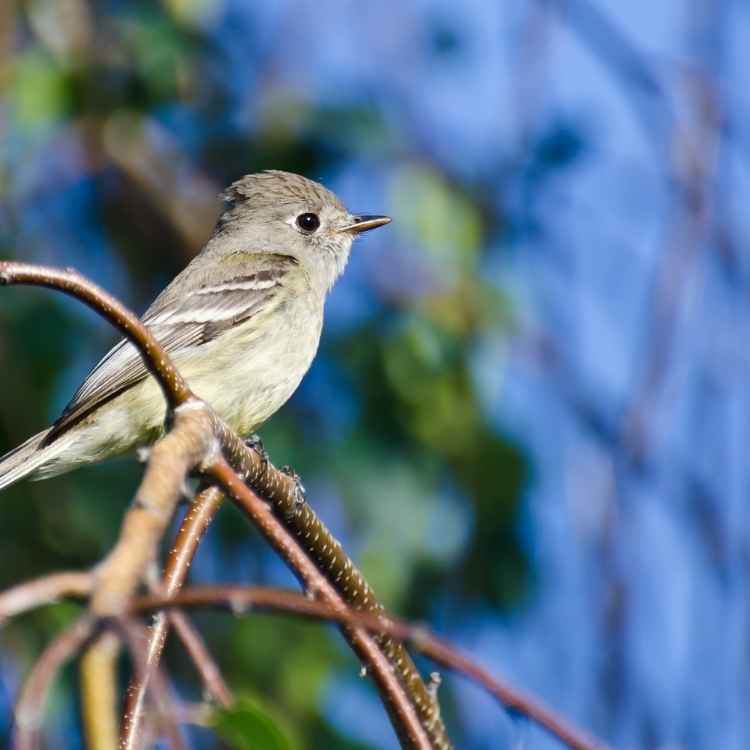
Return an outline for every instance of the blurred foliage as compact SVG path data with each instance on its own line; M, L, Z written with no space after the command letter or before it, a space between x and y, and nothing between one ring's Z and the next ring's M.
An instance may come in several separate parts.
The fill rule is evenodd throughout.
M217 711L212 718L212 724L221 738L234 750L292 750L298 746L290 741L286 732L281 729L278 721L271 718L266 710L256 702L246 697L241 697L228 709Z
M264 167L287 169L323 179L357 209L390 212L395 220L387 235L366 240L331 302L328 327L319 358L296 397L262 432L275 462L294 464L310 490L310 500L343 541L387 605L402 615L429 621L447 610L505 611L528 591L529 567L518 537L518 498L529 469L519 445L505 438L487 412L472 361L486 338L502 338L512 325L510 303L489 264L488 248L501 237L506 217L471 180L460 179L427 154L364 87L328 97L285 80L251 11L236 4L197 0L134 3L37 0L17 5L7 18L14 28L13 45L2 53L0 179L2 255L76 266L138 308L145 305L207 237L217 208L215 194L230 180ZM259 696L215 717L218 732L232 748L373 747L372 743L344 731L323 708L335 675L356 671L356 663L329 630L247 615L233 620L202 619L209 642L237 693ZM109 330L73 304L47 292L3 289L0 319L3 394L0 398L0 447L10 449L52 419L112 338ZM121 460L39 484L24 483L2 494L2 586L51 570L93 565L109 548L140 470L133 460ZM228 508L216 524L193 570L197 579L244 581L285 576ZM22 673L52 634L72 612L62 604L5 627L0 643L17 671ZM465 53L460 36L441 21L428 43L430 53L454 58ZM574 156L573 135L544 145L551 169ZM180 649L170 645L168 666L184 685L196 685ZM461 723L448 685L440 692L447 712ZM370 720L389 732L383 714Z

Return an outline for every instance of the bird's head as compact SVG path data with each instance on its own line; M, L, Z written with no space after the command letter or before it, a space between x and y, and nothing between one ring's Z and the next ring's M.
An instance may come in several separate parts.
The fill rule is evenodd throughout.
M235 243L240 242L255 251L265 251L293 256L305 267L309 269L330 288L345 267L354 238L362 232L390 223L390 217L377 215L355 215L348 211L336 195L318 183L296 174L275 170L248 175L233 183L223 194L225 209L217 225L216 235Z

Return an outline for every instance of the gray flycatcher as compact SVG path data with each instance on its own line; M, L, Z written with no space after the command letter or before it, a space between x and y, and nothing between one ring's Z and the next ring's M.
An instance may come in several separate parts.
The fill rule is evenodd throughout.
M333 193L314 181L279 170L244 176L223 193L225 208L207 245L153 302L142 319L170 355L192 390L242 436L251 434L289 399L312 363L319 344L326 295L345 267L355 235L390 222L387 216L353 216ZM55 423L0 459L0 490L24 477L42 479L152 443L162 434L166 411L164 396L133 345L124 340L113 347L93 369Z

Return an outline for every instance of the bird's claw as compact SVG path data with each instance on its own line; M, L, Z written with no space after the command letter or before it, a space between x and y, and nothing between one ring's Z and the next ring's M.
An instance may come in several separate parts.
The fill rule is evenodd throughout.
M281 472L292 479L294 483L294 504L291 514L293 517L306 502L306 491L300 477L294 469L290 465L285 465L280 468Z
M259 456L263 464L263 469L265 470L269 463L269 455L264 446L260 436L256 433L252 433L244 440L244 444L249 448L255 451Z

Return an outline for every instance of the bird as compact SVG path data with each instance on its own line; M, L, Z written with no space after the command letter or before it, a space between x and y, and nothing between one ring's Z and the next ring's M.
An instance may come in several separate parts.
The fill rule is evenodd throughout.
M389 223L387 215L352 215L334 193L309 178L276 169L240 177L224 191L222 212L206 245L156 298L141 318L169 355L191 389L241 436L250 436L288 401L309 369L318 350L327 295L347 265L353 240L361 233ZM57 420L0 459L0 490L26 477L37 481L152 444L163 434L166 411L164 395L133 344L123 339L107 352L87 376Z

